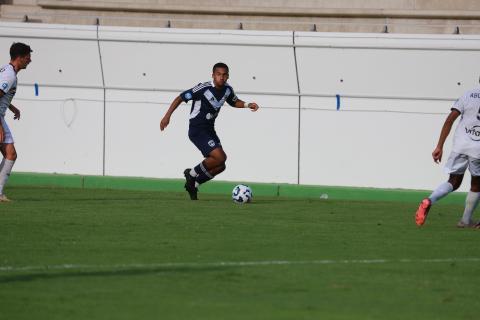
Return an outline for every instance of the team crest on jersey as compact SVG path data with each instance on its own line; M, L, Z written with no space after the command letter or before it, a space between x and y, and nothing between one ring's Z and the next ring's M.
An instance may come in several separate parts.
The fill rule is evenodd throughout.
M1 85L3 90L7 89L8 85L8 83L2 83L2 85Z
M192 98L192 94L189 92L188 91L185 95L185 97L188 101L189 100Z
M215 145L215 144L214 140L210 140L209 139L208 144L210 147L214 147Z

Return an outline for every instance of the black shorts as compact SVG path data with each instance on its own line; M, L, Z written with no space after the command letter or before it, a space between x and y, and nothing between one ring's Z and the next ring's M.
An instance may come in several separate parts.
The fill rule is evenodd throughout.
M189 138L196 147L200 150L204 157L207 157L211 151L219 147L222 147L220 140L216 133L214 129L207 129L209 130L201 129L195 129L189 128Z

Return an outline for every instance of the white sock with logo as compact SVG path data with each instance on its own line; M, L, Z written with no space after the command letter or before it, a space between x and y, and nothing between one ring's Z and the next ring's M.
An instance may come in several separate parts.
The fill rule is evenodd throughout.
M194 168L193 167L190 171L190 176L194 177L194 178L198 176L198 173L196 172Z
M437 187L429 197L429 200L430 198L432 204L436 202L447 195L453 191L453 187L451 183L447 182L444 182Z
M9 177L15 162L16 161L12 160L4 159L2 162L3 166L1 167L0 174L0 195L3 195L3 190L6 183Z
M470 191L467 195L465 204L465 208L462 220L463 223L468 224L471 222L473 213L478 204L480 200L480 192L474 192Z

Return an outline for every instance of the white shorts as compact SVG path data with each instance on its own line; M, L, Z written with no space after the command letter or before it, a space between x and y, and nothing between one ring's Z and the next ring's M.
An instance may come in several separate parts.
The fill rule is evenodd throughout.
M4 134L4 139L3 143L6 144L13 144L14 142L14 140L10 130L5 120L4 121L4 117L0 116L0 120L3 128Z
M451 153L446 163L445 168L445 172L448 174L464 174L467 168L467 166L472 176L480 176L480 159L473 158L467 155L451 152Z

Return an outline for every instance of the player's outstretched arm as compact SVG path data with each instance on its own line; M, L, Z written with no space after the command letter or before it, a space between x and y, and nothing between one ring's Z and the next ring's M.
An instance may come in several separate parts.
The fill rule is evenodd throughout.
M248 108L252 111L256 111L260 108L259 107L255 102L248 103L243 101L239 99L235 102L235 105L233 105L237 108Z
M170 121L170 118L173 113L176 109L181 103L183 101L181 97L179 96L177 97L176 97L170 106L163 118L161 119L160 124L160 130L163 131L168 125Z
M15 105L10 104L9 109L11 111L14 113L14 120L19 120L20 118L20 110L14 106Z
M432 157L434 161L434 162L438 163L441 162L442 157L443 153L443 147L446 140L450 132L453 125L453 124L460 114L459 110L453 109L445 121L443 126L441 130L440 136L436 147L432 153Z

